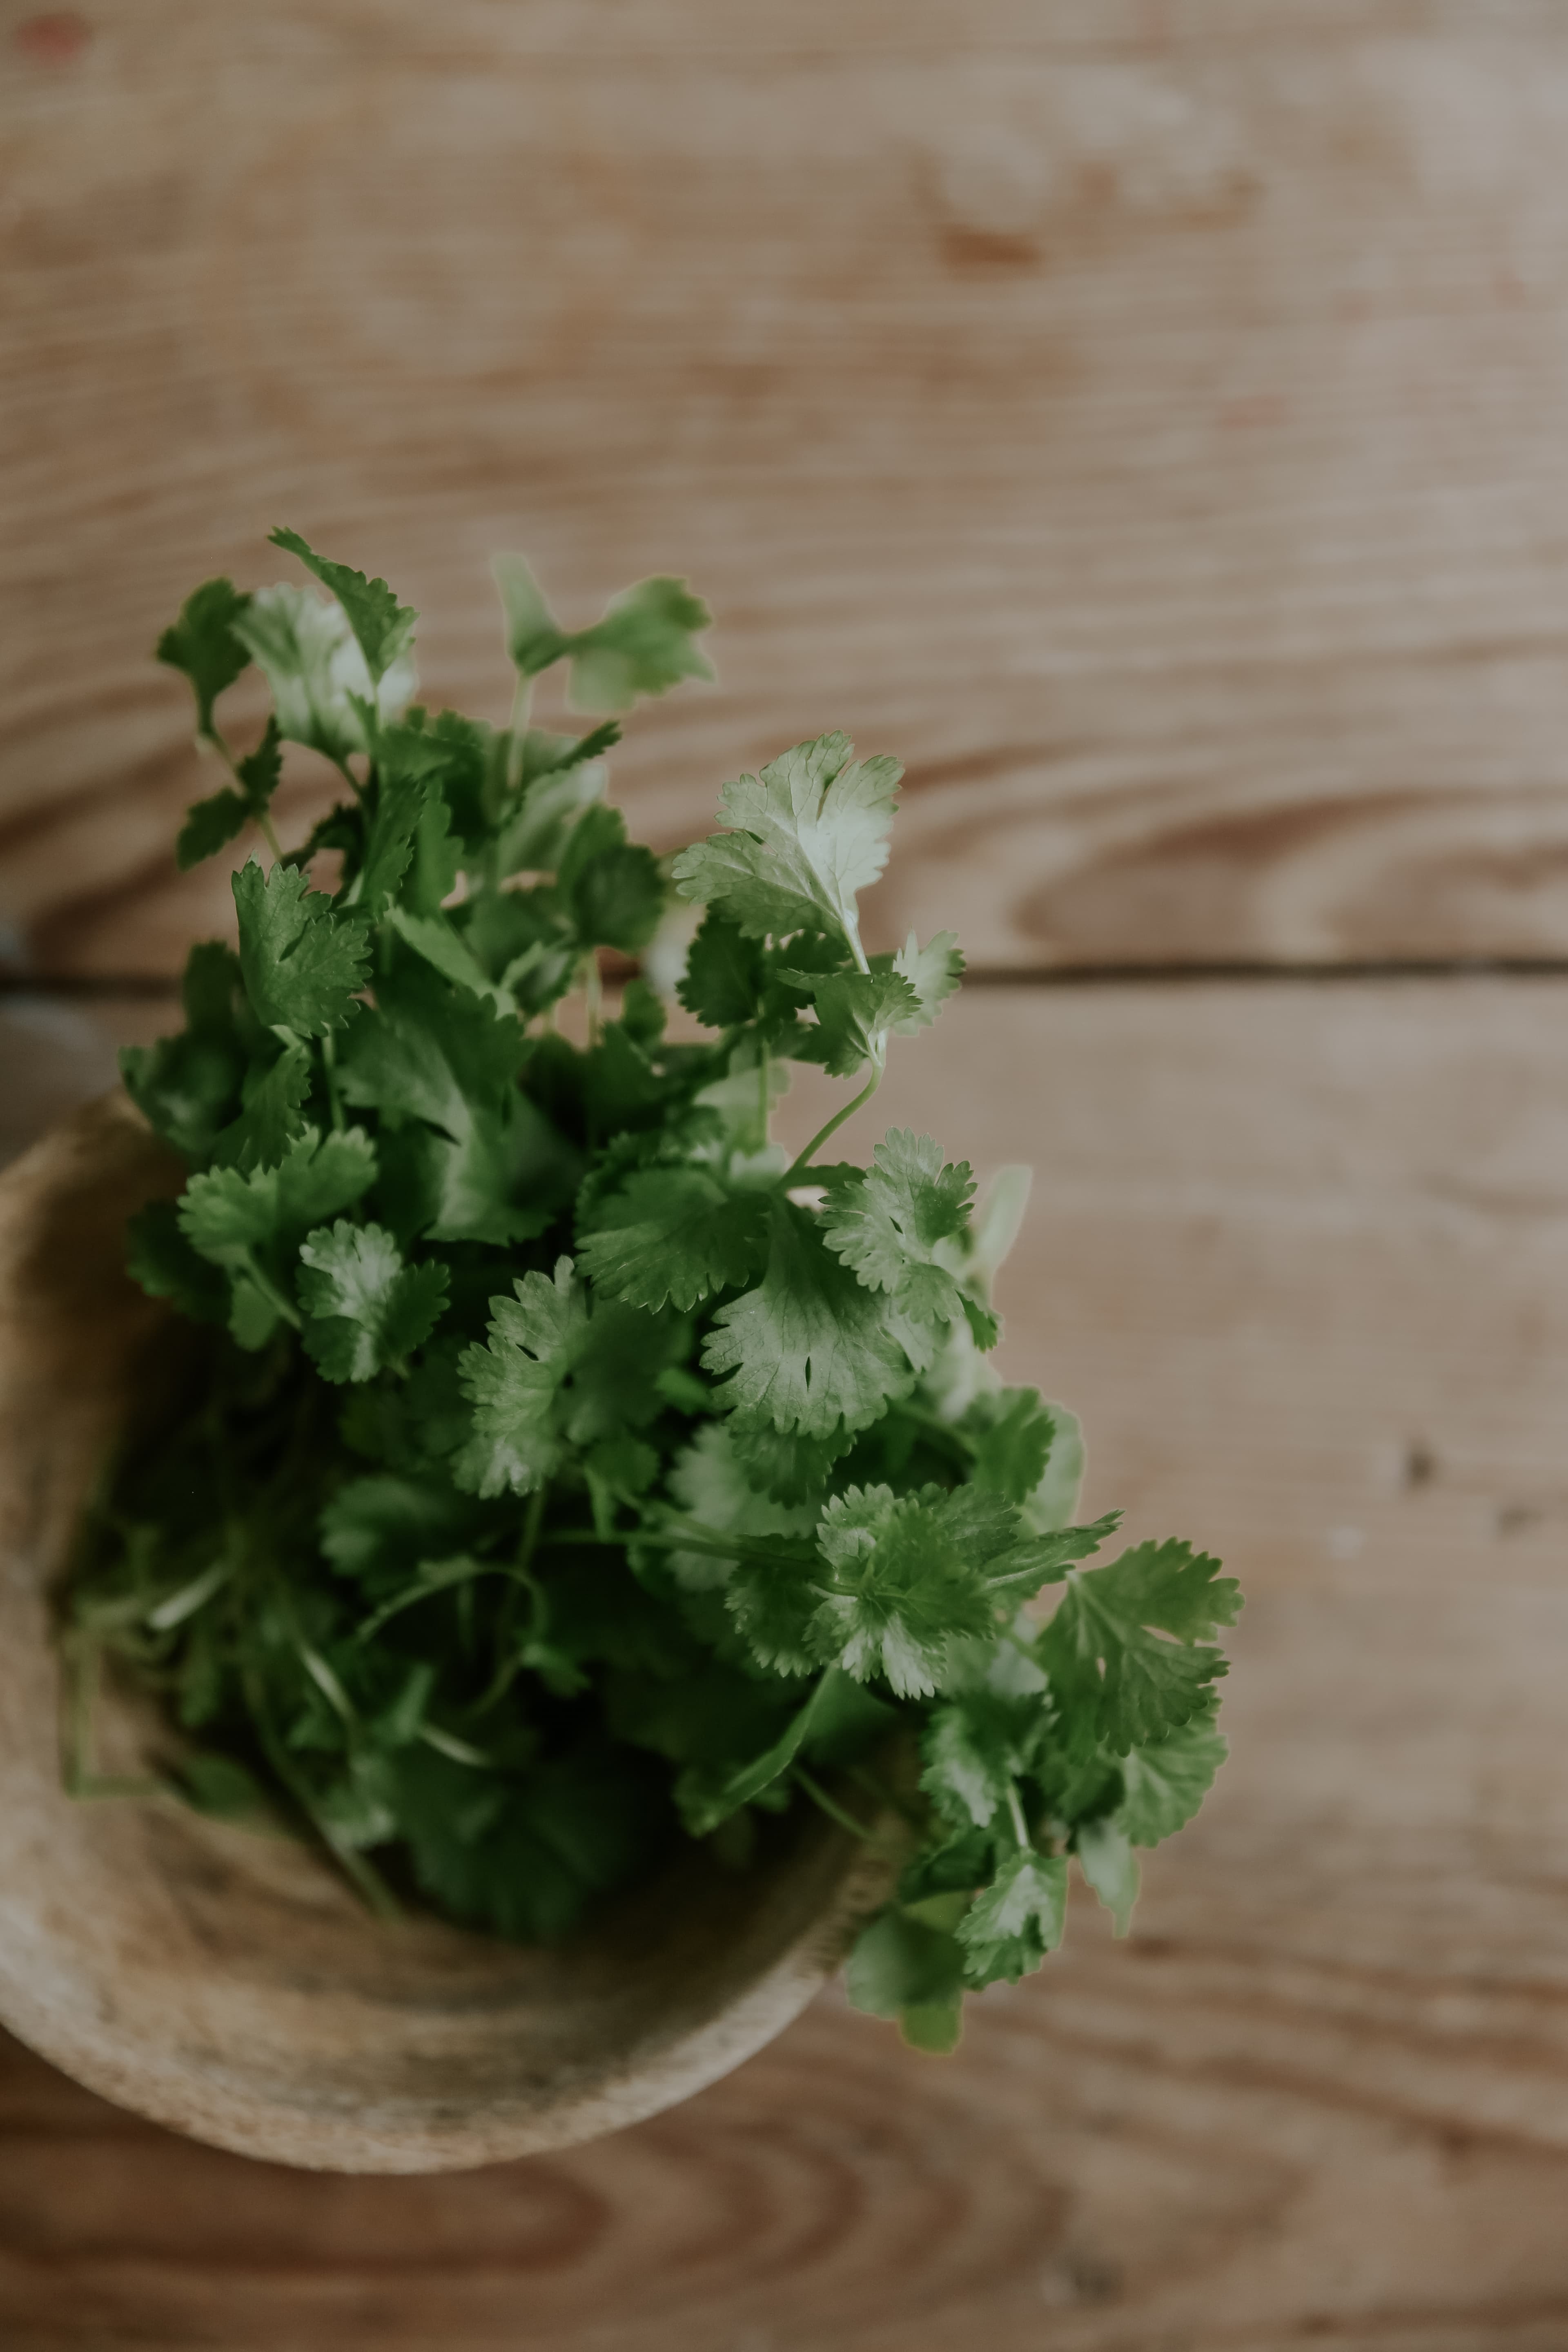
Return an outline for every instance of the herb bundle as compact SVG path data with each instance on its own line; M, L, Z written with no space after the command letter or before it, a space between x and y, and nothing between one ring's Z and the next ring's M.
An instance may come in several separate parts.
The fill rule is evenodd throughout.
M518 693L507 729L411 706L413 614L385 586L275 532L325 588L202 586L158 646L195 689L198 732L232 780L191 810L177 846L186 866L257 827L273 856L234 875L238 944L191 951L182 1034L123 1056L130 1094L190 1171L183 1192L132 1220L129 1264L142 1285L204 1329L183 1411L117 1467L68 1598L77 1655L110 1652L160 1694L184 1734L172 1774L187 1800L216 1813L279 1817L321 1843L377 1910L415 1899L509 1938L554 1939L694 1838L744 1870L772 1815L811 1804L897 1850L896 1892L850 1957L850 1997L932 2050L954 2044L963 1990L1033 1970L1062 1936L1070 1856L1124 1928L1146 1847L1192 1815L1225 1752L1214 1712L1237 1587L1184 1543L1147 1543L1087 1568L1117 1523L1070 1524L1082 1455L1073 1418L994 1374L991 1281L1022 1203L1015 1171L975 1216L972 1172L926 1136L893 1129L863 1168L826 1158L833 1133L878 1086L890 1045L934 1022L963 968L952 937L868 956L857 897L883 869L900 770L830 733L723 787L719 833L661 866L603 798L614 720L574 737L528 724L532 678L566 662L574 707L612 711L698 675L706 611L678 580L646 580L579 634L563 632L521 560L497 563ZM344 797L302 845L285 853L271 823L284 741L308 746L339 771ZM791 1060L848 1082L852 1097L793 1160L769 1134ZM677 992L705 1040L668 1041L662 998L635 977L605 1018L601 953L665 964L683 922L689 943ZM215 706L252 662L266 675L273 710L254 750L232 752ZM586 994L584 1045L556 1025L571 992Z

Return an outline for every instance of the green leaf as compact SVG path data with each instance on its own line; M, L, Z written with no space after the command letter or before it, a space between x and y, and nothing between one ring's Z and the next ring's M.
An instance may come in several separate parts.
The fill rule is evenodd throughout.
M994 1632L995 1604L983 1573L986 1564L1013 1549L1017 1534L1016 1514L998 1498L962 1488L947 1493L932 1486L901 1497L887 1486L852 1486L827 1503L820 1522L817 1545L828 1568L827 1592L811 1623L818 1656L834 1661L860 1681L880 1673L901 1697L926 1697L939 1686L951 1641Z
M900 765L883 756L857 763L849 740L838 732L796 746L754 775L747 774L723 787L719 815L731 829L683 852L673 864L673 877L686 897L718 907L749 936L783 938L800 930L826 931L855 946L858 941L857 893L878 879L885 864Z
M321 1137L314 1128L305 1128L278 1165L244 1173L234 1168L216 1169L192 1177L178 1212L181 1227L196 1249L219 1265L237 1263L237 1255L274 1243L286 1251L294 1249L310 1228L352 1205L368 1189L375 1175L375 1150L363 1129Z
M319 556L297 531L279 526L269 534L270 542L297 556L337 598L362 652L372 681L379 684L388 670L409 652L417 614L412 608L402 607L384 579L369 580L363 572Z
M769 1425L742 1423L732 1417L725 1423L738 1461L750 1483L761 1493L784 1505L799 1505L820 1494L827 1485L835 1464L854 1445L854 1435L840 1424L823 1437L808 1437L797 1433L782 1433Z
M1004 1862L993 1885L978 1895L956 1930L963 1949L965 1976L972 1984L982 1985L1001 1979L1013 1982L1039 1967L1046 1956L1058 1946L1065 1927L1068 1873L1065 1858L1042 1856L1028 1848L1020 1848Z
M127 1090L157 1135L191 1161L199 1163L210 1154L216 1136L237 1113L251 1041L245 1032L239 963L230 950L216 942L192 948L181 987L186 1030L150 1046L124 1048L119 1061Z
M1023 1506L1037 1493L1050 1457L1058 1424L1035 1389L1002 1389L980 1396L958 1424L973 1449L972 1482Z
M1124 1828L1112 1820L1102 1818L1079 1824L1073 1845L1087 1881L1102 1905L1113 1916L1113 1932L1118 1938L1126 1937L1140 1889L1140 1868Z
M982 1689L939 1708L931 1717L920 1741L923 1766L921 1783L945 1818L958 1827L987 1828L1008 1802L1009 1791L1019 1774L1027 1769L1043 1718L1038 1701L1009 1699Z
M500 554L492 560L492 572L503 604L508 656L522 676L530 677L554 664L569 643L557 625L528 563L521 555Z
M561 1458L562 1442L554 1412L559 1391L587 1346L588 1303L568 1256L559 1258L552 1279L531 1271L515 1283L513 1297L492 1298L487 1341L466 1349L459 1364L459 1385L472 1405L473 1436L454 1465L458 1486L483 1495L531 1492L551 1475Z
M129 1273L151 1297L169 1299L184 1314L195 1320L221 1324L228 1320L229 1286L222 1273L196 1252L180 1226L174 1202L158 1199L129 1219L126 1228L126 1263Z
M231 788L226 787L188 807L185 821L176 838L175 857L178 869L184 873L224 847L242 831L250 815L244 798Z
M402 940L458 989L464 990L503 1011L512 1010L508 992L493 983L469 948L445 915L415 915L397 906L388 909L388 919Z
M624 818L619 811L600 805L585 809L567 836L557 870L558 896L584 950L601 944L633 954L646 945L658 927L663 910L665 885L657 861L648 850L627 843Z
M816 1512L800 1505L784 1505L759 1492L748 1478L737 1447L736 1433L731 1422L708 1422L677 1457L668 1475L668 1489L686 1515L712 1538L730 1533L744 1538L809 1534L816 1523ZM689 1590L705 1590L722 1584L731 1575L736 1561L704 1551L672 1551L667 1555L671 1572Z
M794 1050L795 1057L819 1060L831 1076L854 1076L868 1060L882 1061L888 1034L914 1021L919 1002L908 982L893 972L851 972L799 976L814 999L817 1016L816 1030L805 1030Z
M936 935L927 946L921 949L911 930L903 948L890 959L891 970L910 986L917 1001L917 1011L897 1024L897 1034L908 1036L934 1023L944 1003L958 990L965 965L954 934L944 932ZM881 968L883 958L872 959L873 971Z
M240 963L248 997L258 1019L269 1026L284 1026L301 1035L320 1035L350 1021L356 1010L355 996L367 979L369 943L363 929L333 916L327 896L310 891L304 873L279 864L266 873L254 859L233 876L233 891L238 917Z
M697 646L696 637L710 625L710 614L681 579L660 576L642 581L612 601L601 621L567 641L571 655L570 699L575 709L623 711L640 696L659 696L687 677L711 679L714 672Z
M851 2005L873 2015L892 2020L906 2011L949 2003L963 1988L965 1954L954 1936L914 1919L900 1908L889 1907L861 1931L846 1967L846 1990Z
M290 1043L268 1066L253 1063L244 1081L242 1111L216 1138L212 1147L214 1162L245 1171L278 1163L303 1128L302 1109L311 1084L311 1057L306 1046Z
M966 1234L974 1184L968 1162L943 1164L941 1148L930 1138L894 1129L874 1150L872 1168L857 1180L832 1188L824 1204L825 1236L828 1247L869 1287L898 1293L913 1267L933 1267L942 1244L962 1241Z
M196 704L198 735L212 738L213 714L216 698L242 674L251 657L233 625L245 614L250 600L225 578L216 578L197 588L185 602L176 621L160 635L156 649L157 661L183 672L191 683Z
M706 915L689 949L685 971L676 990L680 1003L708 1027L722 1030L752 1021L758 1011L765 976L763 952L760 945L714 908Z
M1215 1727L1211 1709L1200 1708L1187 1722L1162 1741L1131 1748L1121 1762L1125 1797L1117 1816L1131 1845L1150 1847L1182 1828L1197 1811L1228 1750L1226 1742Z
M363 654L341 605L322 601L310 591L284 583L255 592L233 626L236 634L268 677L280 737L312 747L338 763L370 748L364 721L367 709L383 720L395 717L414 690L415 676L410 659L399 657L374 686Z
M1226 1671L1218 1649L1194 1645L1197 1634L1233 1621L1239 1600L1234 1580L1214 1580L1218 1563L1183 1543L1139 1545L1105 1568L1075 1573L1037 1646L1058 1703L1079 1746L1099 1740L1118 1754L1169 1737L1206 1704L1211 1685Z
M342 1220L311 1232L300 1246L297 1295L305 1313L304 1345L327 1380L336 1382L366 1381L381 1370L399 1365L427 1339L447 1304L447 1269L436 1261L406 1265L394 1237L378 1224L357 1226Z
M720 1401L742 1412L750 1421L815 1437L866 1427L879 1417L892 1397L907 1393L913 1381L906 1354L887 1328L877 1300L829 1254L813 1220L792 1203L774 1202L766 1271L760 1286L720 1308L703 1350L703 1366L716 1375L730 1375Z
M579 1244L579 1265L590 1280L608 1296L650 1311L669 1303L685 1312L715 1292L740 1285L759 1269L768 1246L768 1202L762 1192L732 1192L703 1169L689 1166L648 1170L633 1175L621 1190L595 1204Z

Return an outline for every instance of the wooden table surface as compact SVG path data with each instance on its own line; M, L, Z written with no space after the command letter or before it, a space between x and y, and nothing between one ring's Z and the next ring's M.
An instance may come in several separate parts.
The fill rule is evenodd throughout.
M1540 0L122 0L51 12L0 4L0 1152L108 1080L115 1041L159 1033L185 943L224 921L225 876L174 877L168 845L200 775L180 694L147 648L195 579L276 577L265 528L288 520L419 604L429 698L505 708L486 556L523 546L572 619L646 570L686 571L717 609L721 689L679 694L634 722L616 789L661 845L702 829L724 775L828 724L907 758L910 782L876 929L959 928L981 981L891 1074L882 1104L986 1164L1031 1159L1040 1184L1006 1294L1008 1367L1080 1407L1092 1440L1091 1504L1222 1550L1249 1593L1226 1707L1235 1752L1210 1808L1151 1864L1134 1938L1114 1947L1087 1906L1043 1976L981 2000L955 2059L921 2060L830 1992L769 2052L685 2108L572 2154L432 2182L319 2179L218 2156L136 2123L0 2043L0 2340L10 2352L1560 2352L1568 2342L1568 16ZM292 824L321 792L304 757L287 788Z

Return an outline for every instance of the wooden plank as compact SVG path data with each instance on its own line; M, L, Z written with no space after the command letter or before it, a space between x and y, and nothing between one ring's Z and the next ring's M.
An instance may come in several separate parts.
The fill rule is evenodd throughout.
M1563 1411L1568 1400L1568 1114L1560 984L1476 982L971 992L928 1039L900 1048L862 1136L916 1122L988 1169L1015 1157L1038 1163L1037 1197L1005 1286L1006 1365L1081 1408L1092 1440L1090 1506L1126 1505L1131 1534L1189 1533L1225 1553L1249 1592L1226 1706L1236 1753L1201 1821L1152 1860L1134 1939L1116 1947L1080 1904L1067 1949L1037 1980L985 1998L954 2061L922 2061L829 1994L769 2053L685 2108L595 2147L477 2176L421 2182L314 2180L209 2154L114 2114L13 2048L0 2055L0 2334L9 2347L393 2352L959 2352L980 2341L1000 2352L1273 2352L1320 2340L1355 2352L1558 2352L1568 2329L1568 1780L1562 1757ZM822 1100L804 1091L788 1107L803 1137Z
M662 845L704 828L721 777L835 722L910 762L903 851L878 915L882 938L954 924L990 965L1550 953L1568 951L1565 247L1559 156L1568 95L1568 25L1547 5L1205 0L917 0L735 9L710 0L508 0L319 5L110 0L88 19L5 10L0 110L8 194L0 236L0 903L18 960L43 972L163 972L227 911L222 874L175 880L168 845L199 779L179 692L147 660L153 634L195 579L275 576L260 536L281 515L393 578L424 610L430 695L505 708L484 558L525 544L571 617L647 569L688 571L719 611L722 692L684 695L641 720L619 768L626 799ZM321 797L302 759L291 814Z

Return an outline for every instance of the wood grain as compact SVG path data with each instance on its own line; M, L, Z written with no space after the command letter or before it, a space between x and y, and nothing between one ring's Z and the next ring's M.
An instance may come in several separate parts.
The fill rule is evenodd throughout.
M204 2152L105 2109L13 2049L0 2058L0 2339L22 2351L277 2352L1282 2352L1321 2341L1352 2352L1558 2352L1568 2329L1568 1777L1562 1769L1563 1412L1568 1401L1568 1090L1560 984L1452 982L973 992L894 1061L874 1122L917 1121L987 1167L1032 1158L1039 1189L1005 1290L1007 1365L1081 1408L1092 1440L1090 1507L1124 1504L1132 1534L1191 1533L1224 1553L1249 1594L1226 1706L1235 1755L1201 1820L1152 1860L1134 1938L1117 1947L1079 1904L1067 1949L1038 1979L984 1999L957 2059L923 2061L829 1995L770 2051L686 2107L595 2147L446 2182L317 2182ZM801 1132L818 1106L803 1093L787 1107Z
M197 577L276 575L261 535L280 516L391 577L423 608L428 692L500 711L506 698L484 562L497 545L526 545L570 618L649 568L688 571L718 609L721 692L683 695L641 719L618 772L625 798L661 845L704 828L722 777L829 723L908 759L912 789L879 934L952 925L990 965L1562 954L1568 950L1567 205L1559 162L1568 108L1568 23L1543 0L910 0L721 6L714 0L337 1L107 0L82 17L0 7L0 904L16 964L41 972L164 972L227 912L223 875L173 876L172 830L200 781L178 687L147 659L154 632ZM322 789L302 760L289 809L300 820Z

